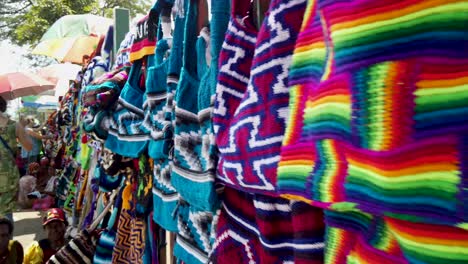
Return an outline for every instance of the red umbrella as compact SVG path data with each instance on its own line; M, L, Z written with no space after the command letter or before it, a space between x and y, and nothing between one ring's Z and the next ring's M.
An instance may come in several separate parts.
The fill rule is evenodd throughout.
M56 85L32 73L22 72L14 72L0 75L0 96L7 100L30 95L35 95L54 88Z

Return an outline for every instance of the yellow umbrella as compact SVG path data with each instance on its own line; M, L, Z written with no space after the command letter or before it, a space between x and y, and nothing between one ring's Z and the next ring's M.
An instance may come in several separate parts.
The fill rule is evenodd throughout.
M62 17L53 24L42 37L39 43L32 52L34 54L45 55L54 58L60 62L70 62L79 64L83 63L83 57L92 55L97 46L101 36L105 35L112 24L112 20L107 18L88 14L82 15L69 15Z

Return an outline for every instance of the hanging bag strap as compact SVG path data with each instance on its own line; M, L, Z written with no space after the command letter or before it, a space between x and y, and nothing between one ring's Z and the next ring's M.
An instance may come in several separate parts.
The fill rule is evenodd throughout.
M4 146L11 154L14 159L16 159L16 155L12 148L8 145L5 139L0 135L0 140Z
M109 199L109 202L100 214L101 215L97 216L93 223L87 228L88 232L90 232L90 233L96 229L96 228L114 204L114 201L116 197L119 192L120 188L116 188L112 193Z

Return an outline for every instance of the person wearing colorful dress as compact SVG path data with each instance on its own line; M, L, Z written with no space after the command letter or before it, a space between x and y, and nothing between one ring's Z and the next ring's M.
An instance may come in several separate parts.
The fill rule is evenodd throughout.
M0 213L12 221L12 213L15 206L16 195L18 188L19 177L20 177L17 165L15 161L16 160L17 138L24 149L31 150L31 143L27 138L24 131L24 127L19 123L12 120L6 115L7 101L0 96Z
M32 149L28 150L23 148L21 154L25 168L28 168L28 165L34 162L39 162L39 158L42 148L42 140L50 139L50 136L43 135L40 131L40 126L38 121L34 117L30 116L26 118L26 125L25 132L32 144Z

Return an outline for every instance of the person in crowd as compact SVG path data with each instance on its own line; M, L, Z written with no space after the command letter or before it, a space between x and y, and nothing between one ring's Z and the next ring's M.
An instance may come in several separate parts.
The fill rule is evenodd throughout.
M35 162L39 162L39 156L41 152L42 146L42 140L49 138L43 135L40 130L40 125L38 121L32 116L28 116L25 120L26 127L25 128L25 132L28 137L32 143L32 150L23 149L21 155L26 169L30 163Z
M12 240L13 230L14 227L12 222L7 218L3 216L0 216L0 264L19 264L23 263L23 248L21 244L16 240Z
M58 208L52 208L47 211L46 215L43 220L43 225L47 238L37 241L33 242L26 251L24 257L24 264L41 264L45 263L61 248L66 244L65 234L66 230L68 224L63 210Z
M5 113L7 108L7 102L4 98L0 97L0 214L8 218L13 222L13 217L12 213L16 205L16 195L18 190L19 178L20 177L18 168L16 162L16 157L17 139L24 149L30 150L32 148L32 144L30 140L28 140L21 122L16 122L9 118L9 116Z
M21 177L19 182L18 205L22 207L23 209L27 209L32 208L33 202L34 200L29 198L28 195L37 189L37 175L40 169L40 165L38 163L34 162L29 164L27 174Z

